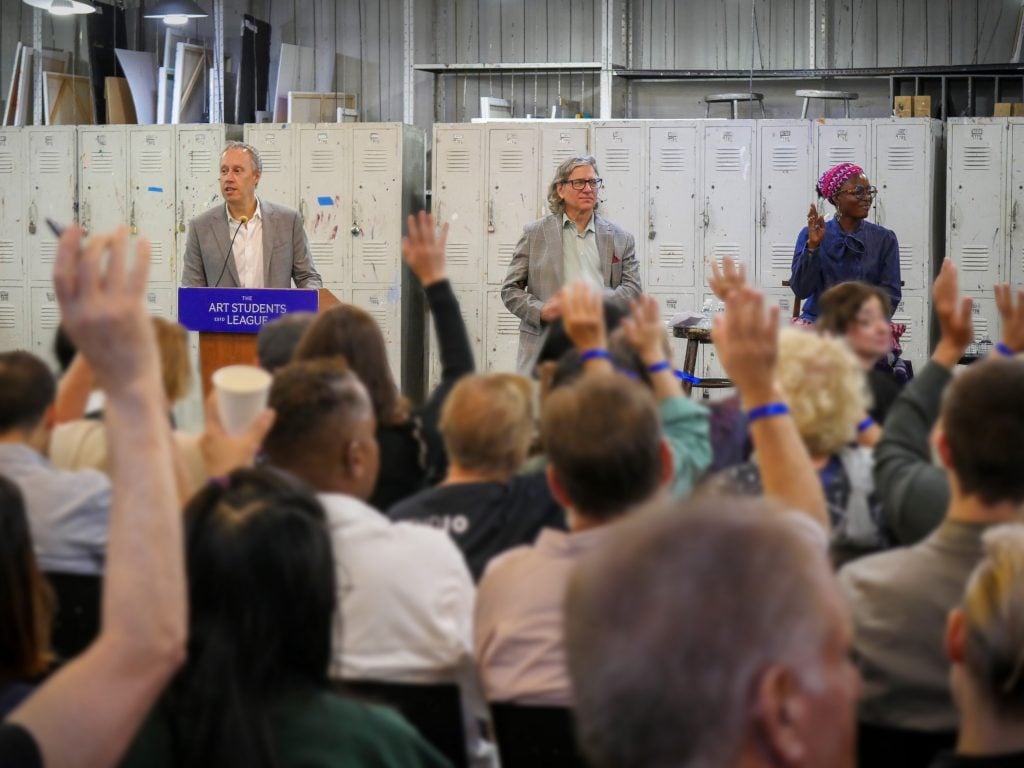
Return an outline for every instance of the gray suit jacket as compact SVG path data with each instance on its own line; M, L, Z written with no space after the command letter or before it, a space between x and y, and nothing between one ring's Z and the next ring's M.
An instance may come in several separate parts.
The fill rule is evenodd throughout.
M315 269L300 215L295 210L260 199L262 223L264 275L264 285L268 288L290 288L292 279L298 288L322 288L322 279ZM219 287L240 287L233 255L224 266L233 232L229 226L223 202L190 220L182 280L182 286L213 287L222 273Z
M540 318L541 308L564 284L562 214L550 214L527 225L515 249L501 293L505 306L521 320L517 367L523 374L539 352L544 324ZM595 213L594 220L597 244L605 286L624 304L642 292L633 235Z

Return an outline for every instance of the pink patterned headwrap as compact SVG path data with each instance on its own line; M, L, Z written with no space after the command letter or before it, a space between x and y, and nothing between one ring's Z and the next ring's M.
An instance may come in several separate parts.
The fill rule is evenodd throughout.
M817 182L817 190L822 197L831 201L846 181L864 174L864 170L859 166L849 162L838 164L823 173Z

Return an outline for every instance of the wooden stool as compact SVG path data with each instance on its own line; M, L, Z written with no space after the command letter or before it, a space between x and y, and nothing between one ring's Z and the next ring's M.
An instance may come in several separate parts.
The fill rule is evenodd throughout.
M741 102L757 102L761 108L762 117L766 117L763 102L763 94L759 93L740 93L728 93L708 94L703 97L706 104L706 118L709 117L710 107L713 103L731 103L731 115L732 119L737 119L738 115L738 104Z
M687 342L682 371L692 376L694 373L699 345L712 343L710 329L695 327L673 327L673 334L675 338L685 338ZM727 378L709 378L700 380L699 389L720 389L729 388L734 386L731 380ZM690 381L683 380L682 385L684 393L688 395L692 392L693 385Z
M855 92L849 92L825 90L811 90L796 90L795 95L803 98L803 103L801 115L801 119L806 119L810 99L835 100L843 100L845 108L845 118L850 118L850 101L859 99L859 94Z

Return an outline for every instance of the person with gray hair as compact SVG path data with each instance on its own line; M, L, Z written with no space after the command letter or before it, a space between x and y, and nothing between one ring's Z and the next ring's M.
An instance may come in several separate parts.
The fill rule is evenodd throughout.
M295 210L259 199L256 192L262 171L262 161L257 148L243 142L229 141L222 151L220 165L220 190L225 204L215 206L190 221L181 284L187 287L289 288L293 282L300 288L322 288L322 278L316 271L300 214Z
M848 768L854 765L858 673L849 658L852 626L820 539L810 535L805 518L763 499L725 499L706 496L687 503L674 502L632 517L575 569L566 600L566 650L573 689L578 740L592 768L695 768L760 767Z
M968 581L961 605L952 611L947 622L944 648L951 663L950 686L961 718L956 753L939 757L932 768L968 768L972 766L998 766L1009 768L1024 766L1024 524L1008 524L988 529L981 538L985 554Z
M607 291L625 306L642 291L633 235L598 215L598 193L602 186L595 157L588 155L579 155L569 158L560 164L550 185L547 199L550 214L527 225L515 248L501 294L505 306L521 320L517 370L528 375L541 345L542 332L546 325L561 317L563 288L579 279Z

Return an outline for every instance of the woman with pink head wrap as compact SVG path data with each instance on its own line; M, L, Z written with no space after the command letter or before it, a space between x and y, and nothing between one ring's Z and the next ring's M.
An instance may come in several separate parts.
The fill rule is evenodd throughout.
M893 311L898 305L902 296L898 241L892 231L867 220L877 190L871 186L861 167L851 163L841 163L825 171L819 179L816 188L819 196L829 201L836 209L836 215L826 222L812 203L808 212L807 225L799 234L793 259L790 286L797 298L803 300L801 319L814 323L818 314L818 296L835 284L856 280L879 286L889 295Z

